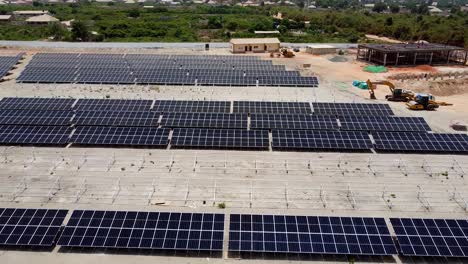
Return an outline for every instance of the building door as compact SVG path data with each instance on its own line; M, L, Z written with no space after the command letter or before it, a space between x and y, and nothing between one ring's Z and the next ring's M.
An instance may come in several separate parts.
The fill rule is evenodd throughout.
M252 50L252 46L249 46L249 50L251 53Z
M264 45L264 51L267 51L267 45Z
M249 51L248 50L248 46L245 46L245 52Z

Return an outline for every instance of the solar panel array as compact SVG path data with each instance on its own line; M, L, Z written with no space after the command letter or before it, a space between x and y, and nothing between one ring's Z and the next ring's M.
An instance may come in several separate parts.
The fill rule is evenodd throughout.
M197 112L214 113L230 113L230 102L226 101L195 101L173 100L156 100L152 109L152 111L163 113L182 112L189 112L193 113Z
M251 114L251 129L297 129L308 130L306 129L315 130L338 130L338 125L336 117L326 116L320 116L300 114L295 115L277 114Z
M73 116L73 112L69 111L54 111L32 110L0 110L0 125L27 125L50 126L66 126L71 125L71 121Z
M231 214L230 218L229 251L254 252L306 253L325 254L366 255L396 255L396 249L385 222L383 218L309 216L265 215Z
M148 111L150 108L153 102L152 100L142 100L120 99L79 99L72 109L78 110L95 111L117 111L115 112L124 111L130 112L133 111Z
M25 98L5 97L0 102L0 109L21 110L52 110L56 111L63 110L71 110L74 103L76 99L52 98Z
M23 144L46 145L66 145L69 141L69 136L73 130L71 128L63 126L27 126L5 125L0 125L0 144Z
M302 130L272 130L272 148L280 150L309 150L313 149L330 150L368 150L372 148L372 143L367 133L360 131L324 131Z
M168 143L169 134L170 130L165 128L145 127L103 127L95 126L91 127L81 126L76 129L69 142L85 145L116 145L139 146L166 146Z
M468 220L442 219L429 219L407 218L391 218L390 220L398 240L401 254L405 256L432 256L455 257L468 257Z
M373 132L372 135L375 141L375 149L385 151L416 151L439 152L468 152L468 135L464 134L446 134L407 132Z
M125 111L121 112L117 111L77 111L73 119L73 123L78 126L115 126L138 127L143 127L141 126L150 127L148 126L156 127L158 126L159 114L154 112L145 111L139 112L129 112Z
M233 86L281 86L304 87L318 87L318 81L316 77L303 77L296 71L287 71L284 66L274 65L268 60L261 60L257 57L251 56L240 57L228 56L194 56L172 55L134 54L55 54L41 53L36 54L17 79L18 82L47 83L70 83L149 84L178 85L210 85Z
M33 98L3 98L0 102L0 144L14 144L63 145L71 143L81 145L166 146L170 145L179 148L220 148L267 149L271 146L275 150L367 150L373 149L386 151L466 152L468 148L468 135L456 134L424 133L431 130L423 118L415 117L395 117L387 105L375 104L357 104L353 109L353 104L313 103L299 102L208 101L85 99ZM351 116L358 111L371 111L380 112L380 116ZM349 115L337 115L346 111L349 111ZM269 131L273 132L270 145Z
M161 125L164 127L168 127L172 128L176 127L189 128L236 128L247 129L248 125L248 118L246 114L237 114L215 113L167 113L169 114L164 114L161 120Z
M398 242L396 245L384 218L364 217L311 216L242 214L230 214L228 252L239 252L283 253L386 256L399 254L406 256L468 257L468 219L431 219L409 218L389 218ZM17 247L50 247L57 245L64 247L126 249L152 249L219 252L223 251L225 214L201 213L82 210L75 210L64 225L68 210L48 209L0 208L0 246Z
M22 58L23 54L19 54L15 56L0 56L0 80L7 75L9 71L11 71L13 67L17 64L20 59Z
M224 236L224 214L163 212L104 211L75 210L62 233L57 245L68 247L116 248L143 249L195 250L222 251Z
M230 129L208 129L186 128L174 128L171 141L171 146L178 147L186 147L190 148L194 147L201 148L230 148L253 149L267 149L269 146L269 141L268 132L263 130L252 130Z
M63 222L67 214L68 210L42 209L27 209L5 208L0 208L0 246L31 246L50 247L54 244Z
M351 116L386 116L393 115L393 112L388 104L378 104L356 103L335 103L313 102L312 105L314 114L325 115Z
M427 131L431 131L431 129L424 119L425 118L419 117L406 117L384 116L345 116L339 117L340 125L340 130L351 130L374 131L409 131L407 132L421 131L425 132Z
M311 114L312 112L310 107L310 103L306 102L269 102L247 101L234 101L234 109L233 107L235 113L249 113L254 114L252 113L275 114Z

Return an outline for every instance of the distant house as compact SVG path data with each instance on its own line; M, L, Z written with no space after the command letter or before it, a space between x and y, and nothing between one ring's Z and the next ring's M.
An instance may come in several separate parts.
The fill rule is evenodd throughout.
M253 32L257 35L276 35L280 34L280 32L276 30L271 30L273 31L255 31Z
M463 12L468 12L468 4L464 5L466 6L461 6L460 10Z
M13 11L13 16L16 17L30 17L43 15L47 15L50 13L46 10L23 10L21 11Z
M427 7L429 8L429 13L432 14L442 14L443 12L442 10L435 6L431 6Z
M52 23L59 22L59 19L47 14L43 14L45 15L34 16L27 19L26 18L26 23L29 24L41 25L50 24Z
M0 23L4 23L9 22L12 20L12 15L0 15Z
M271 52L278 51L280 47L280 42L278 38L238 38L234 39L231 39L230 43L231 45L231 52L234 53L258 52Z

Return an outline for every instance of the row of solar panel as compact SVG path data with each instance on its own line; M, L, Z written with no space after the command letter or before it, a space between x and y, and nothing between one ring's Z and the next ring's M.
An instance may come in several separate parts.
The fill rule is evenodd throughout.
M119 146L143 146L164 147L170 144L174 148L199 148L216 149L220 148L239 149L250 149L265 150L270 147L269 133L265 130L219 129L175 128L169 141L170 128L142 127L127 127L79 126L72 132L72 128L66 127L24 126L0 126L0 144L64 145L71 143L79 145L89 145L102 146L106 145ZM462 134L443 134L408 132L372 132L374 143L366 132L360 131L323 131L301 130L273 130L271 146L274 150L333 150L368 151L372 148L379 151L416 151L437 152L464 153L468 151L468 135Z
M105 83L130 84L134 83L141 84L184 85L213 85L254 86L258 85L265 86L281 86L314 87L318 85L317 77L300 77L297 71L292 75L288 74L283 65L273 65L271 61L255 60L237 60L229 61L229 59L221 61L207 59L203 56L186 58L182 56L178 57L148 57L156 59L142 63L140 59L130 61L124 56L117 56L113 55L107 56L94 55L82 57L78 55L74 58L67 56L50 56L43 54L34 57L17 79L18 82L24 82L39 83L43 82L52 83ZM239 69L243 71L265 71L252 78L234 75L212 75L211 70L231 70ZM199 71L190 76L185 76L184 73L176 74L174 67L178 70L188 70L193 69ZM89 70L87 75L81 72L81 68ZM51 71L51 69L59 69L59 71ZM71 69L78 70L72 73ZM278 72L286 72L278 75Z
M260 58L257 56L245 56L219 55L170 55L148 54L97 54L75 53L39 53L35 55L36 58L45 59L51 58L56 59L60 58L69 59L73 58L86 59L94 59L98 58L102 60L117 60L123 58L131 60L137 60L141 61L150 60L161 60L165 59L178 60L185 60L190 61L197 60L236 61L260 61Z
M19 54L15 56L0 56L0 80L8 74L8 72L12 70L14 66L18 63L21 58L22 58L23 54Z
M395 231L397 244L391 235L384 218L275 215L230 214L228 252L267 252L360 255L372 255L381 256L401 254L405 256L425 256L468 257L468 220L443 219L391 218L390 222ZM33 246L50 247L57 245L64 247L93 248L187 250L199 251L204 250L215 252L223 250L225 214L199 213L114 211L75 210L60 233L69 210L0 208L0 246Z
M62 110L106 111L145 111L149 110L164 113L180 112L201 113L231 113L231 102L227 101L195 101L173 100L141 100L119 99L103 99L37 98L19 98L7 97L0 100L0 109L21 110L51 110L55 111ZM388 116L393 115L393 112L388 104L339 103L310 102L273 102L251 101L234 101L232 107L234 113L283 114L310 114L325 115L348 116Z
M134 76L130 74L115 73L111 74L100 73L96 73L92 75L83 75L64 73L33 73L26 71L21 74L17 79L18 82L29 83L74 83L97 84L148 84L171 85L196 85L231 86L276 86L299 87L318 87L318 79L314 77L288 76L260 76L256 77L242 76L209 76L209 74L200 73L200 77L183 75L159 75L155 73L147 75Z
M235 69L223 70L219 69L211 70L200 70L198 69L190 70L175 68L158 70L144 69L133 72L129 69L110 68L96 69L83 69L61 68L58 69L54 68L39 68L32 70L30 69L23 71L28 74L66 74L83 76L101 74L115 74L119 73L133 76L136 78L156 76L177 76L182 77L184 76L203 77L207 78L213 76L250 77L273 76L289 76L293 77L295 76L299 77L300 76L299 72L293 71L279 71L271 70L267 71L257 70L245 70Z
M192 113L188 112L160 114L159 111L108 111L103 109L99 111L81 110L75 111L23 110L0 110L0 125L27 125L50 126L123 126L146 127L155 127L159 126L171 128L181 127L186 128L220 128L229 129L233 128L248 129L279 129L302 130L337 130L360 131L430 131L431 129L422 117L369 116L346 116L341 117L300 114L295 115L285 114L250 114L250 127L248 114L235 113L231 114L225 113Z

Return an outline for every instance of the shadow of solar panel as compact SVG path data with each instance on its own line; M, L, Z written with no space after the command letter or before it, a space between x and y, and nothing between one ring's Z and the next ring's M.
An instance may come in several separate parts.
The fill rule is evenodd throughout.
M251 129L300 129L323 130L338 130L338 125L336 117L324 116L318 116L299 114L295 115L273 114L251 114Z
M318 149L329 149L358 150L370 150L372 147L372 143L367 133L359 131L322 131L300 130L272 130L272 145L273 149L283 150Z
M354 115L361 116L363 115L367 116L371 115L382 116L393 115L393 112L388 104L377 104L355 103L333 103L317 102L313 102L312 105L314 114L323 115L354 116Z
M230 113L230 102L226 101L185 101L179 100L181 101L171 100L156 100L152 110L153 111L164 113L183 112L190 112L194 113L198 112L215 113Z
M247 149L265 149L269 147L269 142L268 131L258 130L225 129L208 129L186 128L174 128L171 141L171 146L178 148L224 148Z
M420 151L443 152L468 152L468 135L464 134L444 134L413 132L414 133L408 132L373 132L372 135L375 141L375 149L385 151Z
M7 125L3 126L0 126L0 144L26 144L63 145L68 143L69 136L71 133L72 129L68 127L50 126L24 126Z
M402 255L407 256L431 256L454 257L468 257L468 220L442 219L392 218L390 220L397 237L400 250Z
M396 254L396 249L385 222L383 218L342 217L271 215L265 215L231 214L230 218L229 251L252 252L291 253L334 254L359 255L376 255L380 256Z
M137 111L141 112L145 111L149 111L150 108L153 102L152 100L142 100L120 99L79 99L74 107L75 110L92 111Z
M27 98L5 97L0 102L0 109L6 109L29 110L71 110L75 99L48 98Z
M31 110L0 110L0 125L31 125L54 126L66 126L71 124L71 119L73 116L73 111L53 111Z
M309 102L273 102L251 101L234 101L234 113L250 113L255 114L253 113L274 114L308 114L312 113Z
M168 113L164 114L161 120L161 125L164 127L183 127L188 128L192 127L201 128L243 128L247 129L248 118L246 114L237 114L215 113Z
M224 214L199 213L157 212L107 211L88 211L75 210L67 224L57 244L64 247L120 248L147 249L185 250L204 251L222 251L224 234Z
M405 117L383 116L345 116L343 117L339 117L341 127L339 128L342 130L351 130L374 131L417 131L431 131L431 129L424 119L425 118L419 117Z
M94 126L92 127L78 127L72 136L70 140L71 143L87 145L115 145L138 146L155 146L162 147L168 144L169 129L162 128L142 127L102 127Z
M62 224L67 214L68 210L42 209L27 209L5 208L0 208L0 245L7 246L32 246L49 247L54 244Z
M73 120L73 123L78 126L118 126L141 127L152 126L158 127L159 113L151 112L147 111L143 112L127 112L119 111L115 112L111 111L77 111L75 116Z

